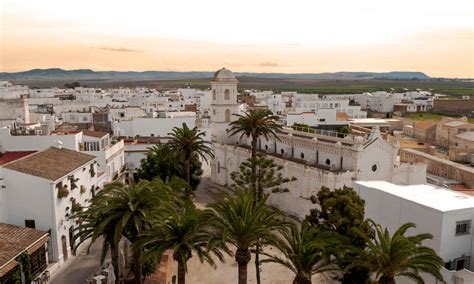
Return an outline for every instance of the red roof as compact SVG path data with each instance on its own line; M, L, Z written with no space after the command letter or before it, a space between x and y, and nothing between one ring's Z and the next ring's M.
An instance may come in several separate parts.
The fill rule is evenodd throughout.
M0 157L0 165L3 165L21 158L25 157L34 153L38 151L15 151L13 152L6 152L1 156Z

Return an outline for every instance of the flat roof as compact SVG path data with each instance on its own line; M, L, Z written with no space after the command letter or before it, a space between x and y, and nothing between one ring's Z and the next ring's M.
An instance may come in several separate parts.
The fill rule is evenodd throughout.
M456 137L472 141L474 141L474 131L468 131L466 132L465 132L455 135Z
M2 155L0 157L0 166L16 160L27 156L36 152L38 151L13 151L11 152L6 152Z
M426 184L402 186L383 181L357 181L354 183L364 187L375 189L392 195L439 211L444 212L470 208L474 210L474 196L432 185Z
M460 121L451 121L443 124L451 127L455 127L463 125L467 123L468 122Z

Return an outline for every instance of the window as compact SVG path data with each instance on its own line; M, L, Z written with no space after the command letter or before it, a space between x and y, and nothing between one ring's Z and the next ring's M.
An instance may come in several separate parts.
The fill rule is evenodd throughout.
M281 155L283 155L285 153L284 149L281 149L280 153L281 151Z
M371 168L373 172L376 172L377 170L377 165L375 164L371 166L373 167Z
M217 172L220 173L220 161L218 161L217 164Z
M226 89L224 93L224 96L225 100L229 100L230 98L230 93L229 89Z
M301 153L300 155L301 159L304 159L304 153Z
M216 92L214 88L212 91L213 96L213 100L216 100Z
M465 221L460 221L456 222L456 230L455 235L458 236L463 235L470 234L471 222L471 220L463 220Z
M25 227L30 228L36 229L35 228L35 220L25 220Z
M230 122L230 110L228 109L226 109L225 114L225 122Z
M326 159L325 163L327 163L325 164L329 166L331 163L330 159Z
M268 150L268 145L265 145L265 150Z

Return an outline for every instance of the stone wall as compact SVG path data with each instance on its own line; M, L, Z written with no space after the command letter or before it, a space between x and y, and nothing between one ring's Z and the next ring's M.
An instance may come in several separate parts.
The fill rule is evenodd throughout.
M433 108L433 112L436 113L452 115L461 115L470 117L474 117L474 96L471 96L470 99L440 99L434 100Z

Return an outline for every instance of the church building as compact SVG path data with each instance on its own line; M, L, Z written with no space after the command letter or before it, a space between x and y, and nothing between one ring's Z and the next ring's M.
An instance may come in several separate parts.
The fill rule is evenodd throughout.
M333 132L325 132L309 133L296 131L288 127L283 127L282 132L277 134L279 139L272 139L266 140L263 136L258 142L259 150L265 153L279 165L283 166L282 172L283 176L297 178L286 185L290 192L271 194L269 200L270 204L299 218L304 218L313 206L309 198L317 193L322 186L335 189L345 186L351 187L354 180L383 180L402 185L423 184L426 180L426 166L422 164L402 164L397 161L400 145L396 142L389 142L383 138L378 128L374 128L371 133L364 136L347 135L343 139ZM238 118L233 114L244 113L246 105L240 105L237 100L237 86L238 82L234 74L226 68L222 68L215 73L211 81L212 95L211 113L212 143L215 153L215 157L211 163L211 178L213 182L222 185L232 185L231 173L238 170L240 164L250 157L251 153L249 149L251 138L228 135L229 123Z

